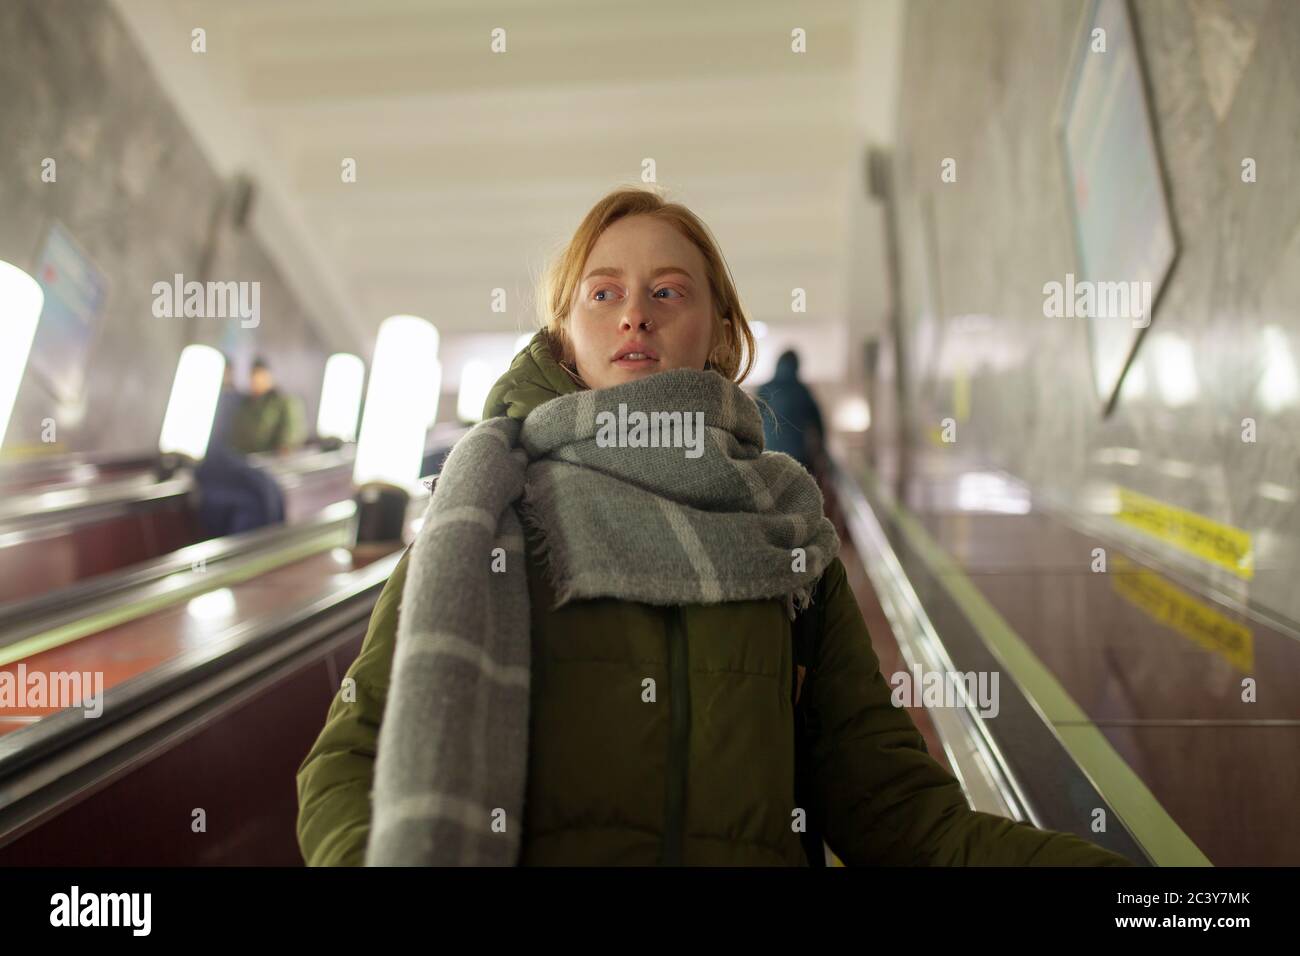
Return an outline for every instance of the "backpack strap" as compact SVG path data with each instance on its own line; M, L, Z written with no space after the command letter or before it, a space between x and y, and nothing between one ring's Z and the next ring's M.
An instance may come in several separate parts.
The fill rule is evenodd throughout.
M816 715L813 711L810 684L816 677L816 664L825 621L824 605L825 591L823 577L814 590L812 604L797 613L791 626L793 654L791 697L794 711L795 763L795 805L805 810L806 830L800 837L811 867L825 867L823 828L812 812L811 751L818 732Z

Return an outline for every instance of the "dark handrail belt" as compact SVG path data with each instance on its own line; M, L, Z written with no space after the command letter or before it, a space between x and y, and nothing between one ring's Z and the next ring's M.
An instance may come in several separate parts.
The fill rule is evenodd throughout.
M196 570L186 566L83 602L67 606L0 633L0 664L11 663L154 612L215 589L347 543L352 502L342 502L331 520L305 526L278 529L280 533L262 541L257 549L233 557L210 570Z
M233 623L220 637L105 691L102 715L89 720L76 708L53 713L25 730L0 738L0 843L5 843L42 818L63 799L143 758L189 727L212 718L214 712L236 706L306 655L320 654L322 645L343 641L364 628L380 591L400 558L401 550L352 573L351 580L324 596L299 607Z
M30 634L33 622L55 611L67 612L75 605L83 614L90 603L123 595L142 586L198 566L206 568L263 550L271 545L282 546L289 541L305 539L318 535L325 529L348 521L355 512L352 501L339 501L328 506L311 519L291 525L277 525L222 538L208 540L184 547L156 559L136 565L119 572L101 575L18 602L0 604L0 648L13 642L11 633L20 628Z
M852 475L836 462L832 464L833 482L853 538L906 658L926 668L967 672L1002 672L996 729L971 706L933 712L954 768L974 808L1029 821L1041 827L1074 833L1137 862L1149 862L1152 858L1087 770L1076 760L1041 715L1027 691L1001 663L977 627L945 585L926 554L915 545L870 475ZM1086 826L1096 808L1104 808L1111 825L1104 833L1089 832Z

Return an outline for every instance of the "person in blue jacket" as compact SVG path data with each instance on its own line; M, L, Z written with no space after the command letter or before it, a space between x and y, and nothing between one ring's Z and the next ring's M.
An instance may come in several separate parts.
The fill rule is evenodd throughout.
M810 471L814 471L824 438L823 420L817 402L808 388L798 377L799 358L795 351L787 350L779 357L773 378L758 389L763 421L766 450L788 454Z

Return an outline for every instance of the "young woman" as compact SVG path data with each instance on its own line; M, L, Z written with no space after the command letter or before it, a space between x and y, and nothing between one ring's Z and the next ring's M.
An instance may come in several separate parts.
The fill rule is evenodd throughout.
M1010 864L1121 865L1128 862L1083 840L970 810L956 780L931 758L905 709L895 708L837 553L839 544L814 481L788 456L764 452L759 410L738 386L750 369L755 346L738 295L712 236L695 214L648 191L622 188L591 209L541 287L544 325L487 399L486 416L449 455L420 533L381 594L360 654L298 776L300 844L308 864L594 864L807 865L819 862L821 838L847 864Z

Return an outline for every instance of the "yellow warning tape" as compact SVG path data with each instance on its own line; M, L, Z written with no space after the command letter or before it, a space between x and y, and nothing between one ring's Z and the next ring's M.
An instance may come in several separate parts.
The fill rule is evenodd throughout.
M1254 549L1250 534L1240 529L1219 523L1200 515L1120 487L1119 491L1120 505L1117 519L1188 553L1227 569L1241 578L1252 579L1254 572Z
M1112 585L1118 594L1154 619L1222 658L1239 671L1248 674L1254 670L1253 632L1250 628L1220 613L1207 604L1193 597L1155 572L1143 569L1116 554L1112 561L1112 577Z

